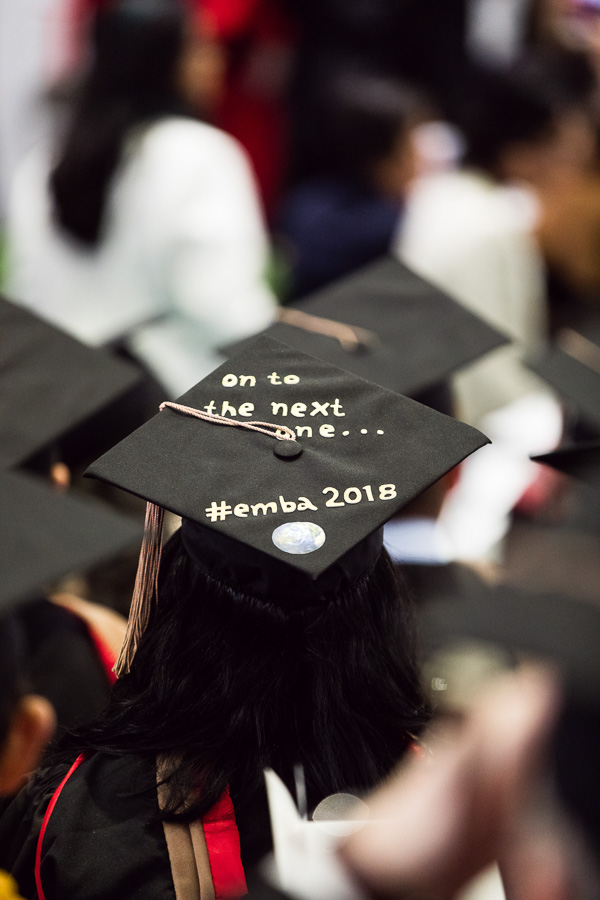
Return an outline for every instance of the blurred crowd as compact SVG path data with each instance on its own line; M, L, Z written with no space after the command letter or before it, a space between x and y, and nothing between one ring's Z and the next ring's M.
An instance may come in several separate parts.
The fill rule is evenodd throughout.
M278 877L255 868L266 845L252 842L252 818L240 800L241 853L252 897L586 900L600 897L600 794L594 774L600 722L600 6L595 0L19 0L0 0L0 557L0 795L8 824L0 824L0 896L67 900L52 873L72 846L59 840L41 890L40 858L46 818L37 844L16 822L39 824L58 797L49 771L60 771L70 747L118 758L119 740L140 740L134 705L151 709L153 667L144 656L148 688L115 666L124 640L129 642L143 603L140 581L149 578L151 507L136 581L145 500L167 507L163 529L177 541L181 503L152 496L154 453L137 450L143 488L122 483L124 464L101 482L82 477L89 464L155 415L161 403L185 397L246 340L266 331L305 352L479 430L492 442L433 469L417 490L414 470L429 464L437 434L433 418L419 461L406 466L407 502L385 525L383 539L402 595L415 614L415 639L407 617L404 696L414 718L398 773L381 786L384 761L363 779L372 822L325 849L300 820L279 832L271 810ZM209 649L180 632L178 667L191 653L223 648L216 623L206 621ZM240 885L220 889L211 857L213 883L194 894L175 885L177 898L242 896ZM173 675L163 710L196 710ZM272 734L259 717L268 713L248 670L244 688L257 704L255 733ZM143 751L186 759L187 747L151 738ZM159 879L155 894L124 880L120 897L171 897ZM171 580L159 590L183 590L183 563L168 550ZM229 462L231 484L241 478L235 461L207 457L201 478ZM12 798L40 764L43 778L26 801ZM116 680L120 719L97 719L111 701ZM76 891L73 900L109 897L108 888ZM207 691L201 713L217 718L218 703ZM82 885L102 877L79 863ZM226 400L207 413L235 416ZM176 471L181 444L164 452ZM248 610L231 628L253 628ZM137 600L125 638L134 581ZM378 735L366 712L358 724ZM485 869L488 880L462 892ZM182 811L171 799L165 821ZM367 536L351 530L350 549ZM35 856L35 877L22 874ZM222 697L235 695L231 675Z

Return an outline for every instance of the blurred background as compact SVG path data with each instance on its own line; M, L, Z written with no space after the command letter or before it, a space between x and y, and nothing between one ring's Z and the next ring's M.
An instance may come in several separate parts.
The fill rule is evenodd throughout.
M0 274L6 295L89 344L132 358L146 374L151 397L178 394L215 365L217 348L231 338L258 331L275 316L275 305L293 302L391 253L514 340L513 356L485 361L454 379L457 415L483 428L506 453L501 460L473 460L445 500L440 519L449 536L453 557L478 565L488 576L532 589L564 589L597 600L599 513L589 490L530 462L527 455L597 434L600 423L562 383L549 385L521 363L526 353L559 346L569 331L590 335L600 296L600 174L598 168L600 5L590 0L348 0L218 0L101 2L93 0L0 0ZM172 119L214 128L148 138ZM194 345L188 325L192 319L202 335ZM164 317L165 295L178 314ZM145 150L134 147L146 127ZM495 492L497 466L506 476ZM186 352L194 365L179 364Z

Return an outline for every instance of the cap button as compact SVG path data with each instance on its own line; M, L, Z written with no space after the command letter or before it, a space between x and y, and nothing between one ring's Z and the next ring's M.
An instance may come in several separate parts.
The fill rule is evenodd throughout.
M278 440L273 450L275 456L282 459L294 459L298 457L302 454L303 450L302 446L295 440L284 440L280 441Z

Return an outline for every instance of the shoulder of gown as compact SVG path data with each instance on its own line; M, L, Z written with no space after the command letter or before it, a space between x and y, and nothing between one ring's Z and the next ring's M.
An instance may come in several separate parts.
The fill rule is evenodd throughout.
M64 786L48 823L42 844L40 873L46 900L104 900L109 897L113 900L176 900L162 823L159 819L154 760L133 756L114 758L98 753L83 762ZM12 873L23 897L32 900L37 897L34 868L39 835L45 813L53 793L69 768L67 763L53 770L42 770L8 807L0 821L0 867Z

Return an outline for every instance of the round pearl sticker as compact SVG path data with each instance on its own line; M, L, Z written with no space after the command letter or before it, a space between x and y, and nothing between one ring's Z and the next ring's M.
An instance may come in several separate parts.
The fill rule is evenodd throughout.
M286 553L293 554L306 554L311 553L321 548L325 541L325 531L319 526L310 522L289 522L279 526L272 532L272 541L277 548Z

